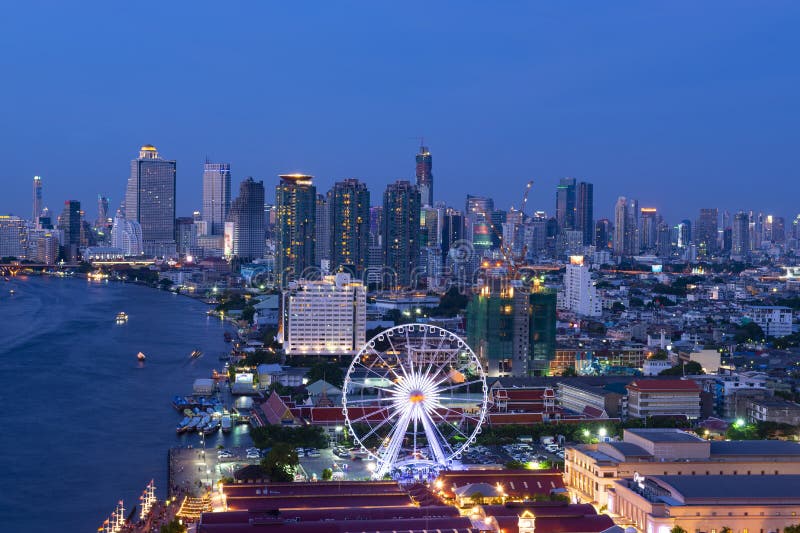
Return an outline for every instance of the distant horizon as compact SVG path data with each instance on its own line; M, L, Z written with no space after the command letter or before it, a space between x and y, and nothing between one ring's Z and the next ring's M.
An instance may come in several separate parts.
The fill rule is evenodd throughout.
M341 3L220 5L208 2L113 5L95 0L72 4L44 0L44 4L18 2L7 6L0 46L15 52L2 56L5 83L0 88L4 128L0 129L1 184L0 211L30 218L32 176L43 176L45 205L56 211L67 199L78 199L90 215L98 193L110 197L115 210L124 192L129 163L142 144L153 143L166 158L178 161L177 212L185 215L200 207L202 164L206 157L232 163L234 196L240 179L251 175L272 189L279 173L300 171L313 175L323 193L339 178L357 177L369 185L375 205L386 184L398 178L414 180L414 157L422 138L433 154L434 198L462 210L466 193L492 197L503 210L520 201L526 181L535 180L527 208L554 213L557 180L567 176L594 184L595 218L611 218L618 195L658 209L669 223L695 217L703 206L729 211L752 210L792 219L799 213L800 65L795 59L800 48L800 4L783 0L762 5L739 0L703 2L539 3L424 2L415 0L396 5L348 0Z

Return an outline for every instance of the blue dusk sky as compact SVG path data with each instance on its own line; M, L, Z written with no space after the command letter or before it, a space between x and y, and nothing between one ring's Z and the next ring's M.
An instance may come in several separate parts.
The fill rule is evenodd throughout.
M638 1L527 1L111 2L26 1L4 4L0 24L0 159L0 212L31 216L31 176L43 176L45 204L58 213L65 199L79 199L93 219L98 192L111 197L114 209L122 198L131 160L141 144L154 143L164 157L178 160L178 213L183 216L200 207L202 162L207 157L232 163L234 197L240 180L249 174L264 181L271 200L278 173L301 171L315 175L319 191L343 177L359 177L369 184L376 205L387 182L398 178L413 179L415 153L422 135L433 154L436 199L463 209L465 193L493 196L499 209L519 203L525 181L535 179L528 208L554 212L555 183L565 175L595 183L595 217L610 216L616 197L623 194L662 211L669 222L696 217L698 208L753 209L794 218L800 210L800 3L788 1Z

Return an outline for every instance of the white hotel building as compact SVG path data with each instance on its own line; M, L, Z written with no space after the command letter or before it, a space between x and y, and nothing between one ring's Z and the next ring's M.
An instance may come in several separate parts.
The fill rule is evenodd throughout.
M322 280L301 280L294 282L282 293L282 324L280 338L287 355L307 354L312 355L354 355L366 341L366 287L359 281L353 281L347 273L325 276Z
M602 315L602 299L598 296L594 281L592 279L588 266L584 265L584 256L570 256L570 262L566 267L566 272L564 278L563 308L582 316L597 317Z

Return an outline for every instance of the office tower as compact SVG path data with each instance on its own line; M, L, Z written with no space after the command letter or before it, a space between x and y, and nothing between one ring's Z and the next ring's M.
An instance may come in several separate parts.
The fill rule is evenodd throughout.
M298 279L303 273L305 269L314 266L316 231L316 187L312 184L313 176L299 174L286 174L280 176L280 181L276 188L276 276L278 274L282 287L292 279Z
M14 258L18 260L27 259L27 252L28 246L27 239L28 233L26 227L25 221L18 217L9 215L0 215L0 258Z
M282 293L282 316L281 339L286 355L317 355L332 356L353 355L366 343L366 288L360 281L352 280L349 273L338 273L334 275L326 275L320 280L300 280Z
M484 257L492 247L492 242L493 232L488 222L483 219L478 219L471 223L472 249L474 250L474 254L479 258Z
M755 251L761 248L763 233L763 215L760 213L756 213L750 210L749 215L749 242L751 251Z
M613 246L613 250L616 255L623 256L632 256L639 253L638 201L620 196L615 206L615 216Z
M478 218L482 216L484 219L489 218L494 210L494 206L493 199L487 197L470 195L468 194L466 198L465 213L466 218L475 216Z
M128 220L136 221L141 226L144 254L149 256L168 257L176 255L175 230L176 161L162 159L154 145L143 145L140 150L138 158L131 161L131 171L125 196L125 215Z
M466 326L468 343L481 360L490 377L548 375L549 363L555 356L556 318L556 294L536 288L532 293L521 285L517 286L503 278L489 276L486 282L468 303L466 314Z
M670 257L672 252L671 239L671 228L664 222L659 222L657 230L657 241L656 252L659 257L666 258Z
M731 245L731 258L744 259L749 255L750 249L749 236L750 238L749 217L747 213L741 211L734 215L732 226Z
M138 222L122 218L118 216L114 218L112 229L112 246L121 249L125 256L135 256L143 254L143 248L141 228Z
M97 201L97 208L98 212L94 227L99 231L105 231L109 226L109 198L102 195L98 194Z
M440 235L440 214L438 209L433 207L428 206L421 208L420 221L420 245L421 251L427 246L436 247L439 245Z
M698 252L701 257L711 257L717 250L718 218L718 210L715 208L701 208L699 216L696 224L695 235L695 241L698 247Z
M331 263L331 240L333 236L331 230L331 209L330 198L326 199L325 195L317 194L316 202L315 225L315 254L314 265L323 268L323 260L325 263L325 269L329 269L333 266Z
M383 223L383 205L379 206L374 206L370 207L370 217L369 224L370 238L373 245L378 245L382 247L383 237L382 239Z
M62 257L67 261L75 261L79 259L79 250L81 239L81 215L80 202L75 200L65 201L64 209L60 217L59 229L63 230L62 251Z
M416 183L420 193L422 206L433 206L433 189L432 158L427 146L420 146L420 150L416 157Z
M507 220L508 214L506 211L500 210L493 210L490 216L491 226L491 247L495 249L499 248L503 239L502 229ZM509 241L509 246L510 244L513 239Z
M584 256L570 256L570 261L566 266L566 271L564 277L564 308L583 316L596 317L602 315L602 305L589 269L584 262Z
M176 220L176 242L179 256L195 255L197 247L197 227L193 217L178 217Z
M785 242L784 218L771 215L767 215L765 219L763 228L764 240L777 244L781 244Z
M441 252L442 262L446 261L450 248L463 239L464 239L464 220L463 216L459 211L452 209L447 209L444 214L442 221L441 244L440 248Z
M37 228L39 228L39 218L41 215L43 207L42 187L41 176L34 176L33 181L33 204L32 221Z
M609 245L612 234L612 229L611 222L606 218L596 221L595 228L594 245L598 250L607 249Z
M389 270L395 273L397 287L410 287L416 283L413 272L416 266L419 255L420 194L418 189L408 181L400 180L387 186L383 198L383 209L384 263Z
M52 265L58 261L59 245L58 238L50 232L47 232L36 238L35 249L35 255L31 258L43 264Z
M556 196L556 218L560 230L571 230L575 228L576 187L576 182L575 178L561 178L557 187Z
M231 204L228 219L233 224L232 247L232 254L244 261L250 261L264 257L265 244L264 221L263 210L265 193L263 181L254 181L252 177L247 177L240 185L239 195Z
M593 200L593 184L585 182L580 182L577 186L575 217L575 229L582 232L583 238L583 244L586 246L592 245L594 240Z
M687 248L692 241L691 221L687 220L682 220L676 227L677 238L676 239L676 246L681 249Z
M657 224L658 220L656 208L642 207L640 210L640 217L639 221L640 227L640 250L649 252L654 250L656 246L657 232Z
M370 194L366 185L357 179L346 179L335 184L328 194L328 203L330 207L329 220L330 227L329 234L331 268L335 270L341 267L352 268L354 273L360 273L368 266L368 253L371 217L370 206Z
M224 231L224 224L227 219L231 204L231 175L229 163L216 163L206 160L204 164L203 181L202 218L206 223L208 235L222 235Z
M548 220L545 213L540 211L535 213L530 219L525 222L523 229L522 241L527 249L527 255L534 257L538 257L544 254L547 248L547 231Z

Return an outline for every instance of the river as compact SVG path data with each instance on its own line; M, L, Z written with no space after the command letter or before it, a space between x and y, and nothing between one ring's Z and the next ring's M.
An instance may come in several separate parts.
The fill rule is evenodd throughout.
M190 394L193 380L223 366L217 356L228 348L223 340L224 324L217 318L206 316L207 305L189 298L137 285L108 282L93 282L75 278L32 277L0 282L0 371L5 383L0 389L0 454L0 531L95 532L121 498L130 510L149 480L155 478L159 499L166 496L167 449L193 439L174 435L179 416L170 404L174 394ZM238 426L235 433L224 437L219 434L208 441L211 448L226 438L230 446L246 442L246 426ZM122 310L130 316L125 325L116 325L114 316ZM199 347L205 355L192 361L188 353ZM135 359L139 350L148 356L144 364Z

